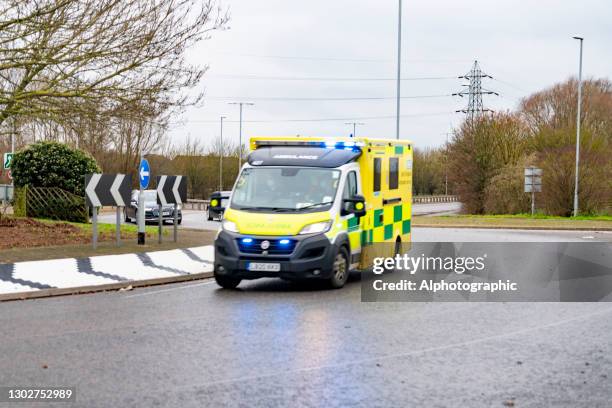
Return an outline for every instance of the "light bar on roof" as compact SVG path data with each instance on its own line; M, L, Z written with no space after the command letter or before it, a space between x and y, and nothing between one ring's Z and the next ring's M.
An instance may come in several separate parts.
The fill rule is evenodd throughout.
M359 148L365 146L365 143L361 142L343 141L336 141L332 140L324 141L300 141L278 140L256 140L255 143L257 147L272 146L297 146L318 147L342 149L346 149L350 150L354 148Z

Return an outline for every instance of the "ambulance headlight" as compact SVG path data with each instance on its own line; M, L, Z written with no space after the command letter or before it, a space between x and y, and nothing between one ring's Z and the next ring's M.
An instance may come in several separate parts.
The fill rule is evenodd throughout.
M324 233L328 231L331 227L333 221L329 220L328 221L312 223L312 224L305 225L299 233L299 235L306 234L320 233Z
M235 222L234 222L227 220L223 220L222 224L222 228L227 231L237 233L239 232L238 228Z

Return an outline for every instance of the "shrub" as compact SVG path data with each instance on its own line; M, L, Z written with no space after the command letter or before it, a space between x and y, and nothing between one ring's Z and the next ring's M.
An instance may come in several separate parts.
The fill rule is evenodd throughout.
M526 157L517 164L511 164L504 167L493 177L488 182L485 188L484 211L488 214L516 214L530 212L531 204L531 195L524 192L524 168L530 165L534 164L535 156L533 155L529 157ZM536 207L539 207L538 203L539 193L536 193Z
M101 171L93 157L82 151L73 149L66 145L56 142L40 142L28 146L15 154L12 164L12 173L14 184L17 188L26 186L35 187L57 187L76 195L84 196L84 175Z
M500 170L506 166L515 165L530 150L527 141L527 132L520 118L516 115L505 113L498 113L490 115L484 115L474 120L474 123L464 122L460 129L456 132L449 148L449 182L453 183L455 192L458 196L466 213L475 214L482 214L485 209L485 189L491 178L498 174Z
M28 146L15 154L12 164L12 171L15 188L15 215L42 218L48 218L67 221L86 222L87 218L84 195L84 175L92 173L99 173L100 169L93 158L86 153L56 142L40 142Z

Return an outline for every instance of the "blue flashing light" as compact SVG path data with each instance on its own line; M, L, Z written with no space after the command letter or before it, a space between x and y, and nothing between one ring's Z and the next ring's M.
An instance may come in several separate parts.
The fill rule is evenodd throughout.
M362 142L349 142L351 141L343 142L330 141L320 142L320 146L327 148L333 149L333 148L349 150L360 149L358 148L362 147L366 145Z
M279 242L280 245L288 245L290 242L290 240L288 239L281 239Z
M253 239L251 238L244 238L240 241L244 244L251 244L253 241Z

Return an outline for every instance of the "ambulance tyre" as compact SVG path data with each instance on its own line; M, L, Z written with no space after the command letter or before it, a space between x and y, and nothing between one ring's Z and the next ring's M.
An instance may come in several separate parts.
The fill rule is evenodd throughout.
M400 238L399 236L396 238L394 252L394 256L401 255L402 253L402 243Z
M394 259L397 255L401 255L402 253L402 245L401 238L398 236L396 239L394 249L394 254L393 252ZM390 273L394 272L395 268L388 270L388 273Z
M349 272L349 260L348 251L345 246L341 246L338 250L335 256L332 269L332 275L328 282L330 287L334 289L338 289L343 287L348 280Z
M220 286L225 289L234 289L240 284L241 280L241 279L229 276L222 276L215 274L214 276L216 283Z

